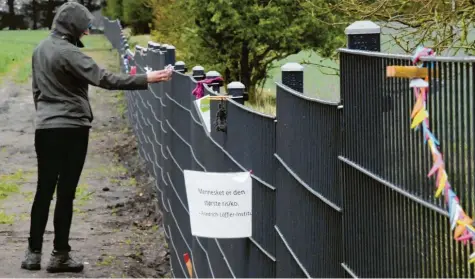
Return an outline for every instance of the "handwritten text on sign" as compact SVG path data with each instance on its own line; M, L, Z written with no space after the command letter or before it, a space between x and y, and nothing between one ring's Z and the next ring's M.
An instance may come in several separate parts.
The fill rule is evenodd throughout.
M190 215L190 219L192 235L197 236L211 238L243 238L252 236L252 180L249 172L225 173L216 173L185 170L184 175Z

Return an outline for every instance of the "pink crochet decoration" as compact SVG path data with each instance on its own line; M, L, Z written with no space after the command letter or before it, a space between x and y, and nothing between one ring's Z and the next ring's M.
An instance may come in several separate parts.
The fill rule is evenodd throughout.
M207 79L200 81L198 81L196 86L192 93L196 98L197 99L199 99L203 97L204 95L204 84L210 84L215 83L221 81L223 81L222 77L217 77L215 78Z

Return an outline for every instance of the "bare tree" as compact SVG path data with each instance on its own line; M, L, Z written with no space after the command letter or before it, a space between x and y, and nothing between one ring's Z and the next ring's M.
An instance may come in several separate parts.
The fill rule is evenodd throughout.
M356 20L368 19L379 22L393 30L389 35L393 38L395 43L407 52L411 52L419 45L423 44L431 47L439 53L450 49L452 54L462 51L467 54L471 54L475 53L475 42L468 35L473 26L472 22L475 20L475 0L342 0L333 8L337 11L344 14L346 18L350 18Z

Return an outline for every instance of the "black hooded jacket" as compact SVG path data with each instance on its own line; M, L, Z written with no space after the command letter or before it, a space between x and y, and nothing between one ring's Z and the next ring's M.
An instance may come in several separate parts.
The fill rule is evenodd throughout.
M52 33L35 48L32 59L32 83L33 95L36 111L36 129L65 128L86 126L90 128L93 117L88 96L88 85L114 90L142 90L147 89L147 75L137 75L133 76L122 74L115 74L99 67L92 58L83 53L80 49L83 45L80 40L81 35L87 30L93 18L92 14L81 4L74 2L67 2L59 8L54 19Z

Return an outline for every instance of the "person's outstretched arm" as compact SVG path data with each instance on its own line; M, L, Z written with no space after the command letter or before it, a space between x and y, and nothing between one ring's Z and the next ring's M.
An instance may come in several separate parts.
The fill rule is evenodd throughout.
M119 74L115 74L98 66L96 62L90 57L78 50L72 50L64 55L65 61L64 67L67 72L69 72L79 79L85 81L91 85L111 90L144 90L148 88L148 83L154 83L169 80L171 77L171 71L169 70L153 71L146 74L133 75Z

